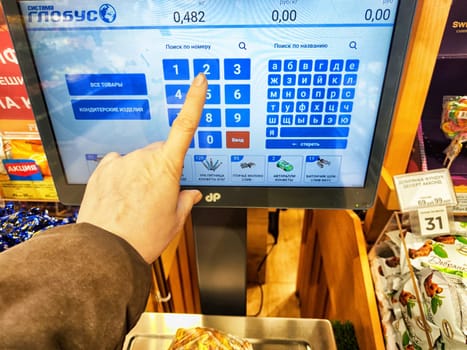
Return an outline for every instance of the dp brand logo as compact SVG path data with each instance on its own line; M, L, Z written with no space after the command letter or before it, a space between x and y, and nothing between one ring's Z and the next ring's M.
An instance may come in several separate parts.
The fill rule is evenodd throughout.
M115 21L117 14L115 8L111 5L107 3L102 5L101 5L99 9L99 15L102 21L106 22L107 23L112 23Z
M205 196L206 203L207 202L211 203L212 202L216 202L221 199L221 194L219 193L210 193Z

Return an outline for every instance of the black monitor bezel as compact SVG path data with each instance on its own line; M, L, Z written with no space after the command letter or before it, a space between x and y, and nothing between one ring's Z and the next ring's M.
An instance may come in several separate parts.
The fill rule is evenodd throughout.
M198 188L205 197L198 205L204 207L242 207L301 208L344 209L362 210L370 208L374 204L386 147L398 94L400 80L403 72L405 57L410 38L411 29L418 1L410 0L400 0L396 17L378 112L364 187L261 187L239 186L182 186L182 188ZM80 205L86 185L69 184L66 180L65 170L62 164L51 121L49 117L47 107L41 87L18 3L16 0L1 0L22 74L51 171L59 199L63 203L69 205Z

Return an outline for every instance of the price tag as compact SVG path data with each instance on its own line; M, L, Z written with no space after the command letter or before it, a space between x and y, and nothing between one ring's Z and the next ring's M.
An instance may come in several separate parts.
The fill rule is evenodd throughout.
M450 224L447 209L445 206L436 206L434 207L422 208L418 209L418 215L420 227L420 234L423 236L439 235L446 234L450 233Z
M461 214L467 214L467 192L458 192L456 193L457 201L457 206L452 210L455 212Z
M455 206L457 201L449 170L444 168L430 171L402 174L394 176L394 182L401 211L404 212L421 208L437 206Z

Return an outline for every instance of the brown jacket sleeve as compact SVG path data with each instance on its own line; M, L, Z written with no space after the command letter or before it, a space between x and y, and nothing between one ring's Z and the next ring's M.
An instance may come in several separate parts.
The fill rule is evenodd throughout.
M134 325L145 308L151 282L150 267L128 243L119 237L92 225L81 223L54 228L0 254L0 349L120 349L125 335Z

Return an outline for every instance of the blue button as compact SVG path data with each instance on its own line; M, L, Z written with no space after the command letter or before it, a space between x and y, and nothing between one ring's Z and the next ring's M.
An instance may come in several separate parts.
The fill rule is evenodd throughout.
M249 127L250 125L250 110L248 109L226 109L226 126L229 127Z
M166 95L166 99L168 104L183 104L185 100L186 96L187 93L190 86L188 85L166 85L165 87Z
M338 59L334 60L331 60L330 65L330 71L335 72L339 72L343 71L344 67L344 60Z
M65 77L69 93L72 96L94 96L125 95L147 95L147 88L145 76L144 74L66 74Z
M312 80L311 78L311 74L299 74L298 77L298 85L301 86L307 86L311 85Z
M279 106L280 106L279 102L268 102L267 105L267 112L270 113L278 113L279 111Z
M333 113L333 112L337 112L338 108L338 102L327 102L325 106L325 111Z
M71 101L75 119L80 120L150 120L149 100L130 100L126 99L110 100L97 100L93 99L91 100L73 100Z
M347 146L347 139L291 139L287 140L279 139L266 139L266 148L269 149L345 149Z
M225 85L225 103L228 104L249 104L250 102L250 85Z
M284 114L286 115L281 115L281 125L293 125L293 115L292 115Z
M327 75L325 74L315 74L313 79L313 83L314 85L321 86L326 85Z
M251 75L250 63L250 59L224 59L224 76L226 80L249 80Z
M343 80L343 84L347 86L355 86L357 82L357 74L345 74Z
M302 72L311 72L312 70L312 60L300 60L299 63L299 71Z
M297 69L297 60L285 60L284 63L284 71L287 72L295 72Z
M269 88L268 91L268 99L279 99L280 97L280 89L278 88Z
M287 102L282 102L281 107L281 112L284 113L290 113L294 111L294 102L290 102L286 101Z
M200 120L199 127L220 127L221 125L221 110L219 109L204 109L202 112L201 118Z
M324 117L324 125L335 125L337 122L337 115L333 114L326 114Z
M278 115L267 115L266 124L269 125L278 125L279 117Z
M346 63L345 70L349 72L354 72L358 71L359 67L359 60L357 59L350 59L352 60L347 60Z
M162 59L163 64L164 80L190 80L189 67L189 59Z
M292 86L296 84L296 75L294 74L284 74L283 79L283 85L288 86Z
M327 91L327 99L338 99L340 94L340 89L338 88L329 88Z
M334 86L339 86L341 83L342 79L342 75L340 74L330 74L329 77L328 84Z
M293 88L284 88L282 92L282 99L294 99L295 97L295 89Z
M280 136L283 137L343 137L347 137L349 134L349 127L282 127L280 130Z
M309 125L320 125L322 124L322 120L323 116L320 114L312 114L310 117Z
M281 75L277 74L270 74L268 77L268 85L271 86L279 86L281 83Z
M341 125L350 125L351 121L351 115L349 114L341 114L343 115L339 115L338 124Z
M278 135L278 128L276 127L269 127L267 128L266 129L266 137L277 137Z
M169 126L172 126L173 123L176 118L180 112L182 110L179 108L174 108L176 109L169 108L168 110Z
M297 91L297 98L300 99L309 99L310 95L310 89L308 88L298 88Z
M221 148L222 146L222 135L220 131L199 131L198 134L198 140L199 148Z
M304 113L308 112L309 106L309 102L301 101L296 103L296 112L300 113Z
M315 113L319 113L323 112L324 108L324 103L322 102L312 102L310 111Z
M355 89L353 88L345 88L343 89L342 90L342 99L353 99L355 96Z
M220 94L220 85L213 85L209 84L207 90L205 104L220 104L220 99L221 101Z
M314 88L312 91L312 98L315 99L324 99L325 93L325 89L323 88Z
M348 113L352 112L353 108L353 102L347 101L342 101L340 107L340 112L347 113Z
M220 70L219 59L195 59L193 60L194 70L194 76L198 76L198 73L204 73L209 81L212 80L219 80L220 78Z
M280 72L281 70L281 60L270 60L268 66L269 72Z
M308 121L308 117L307 115L297 114L295 117L295 125L306 125Z
M328 61L326 60L316 60L315 63L315 71L319 72L323 72L327 71L328 67Z

